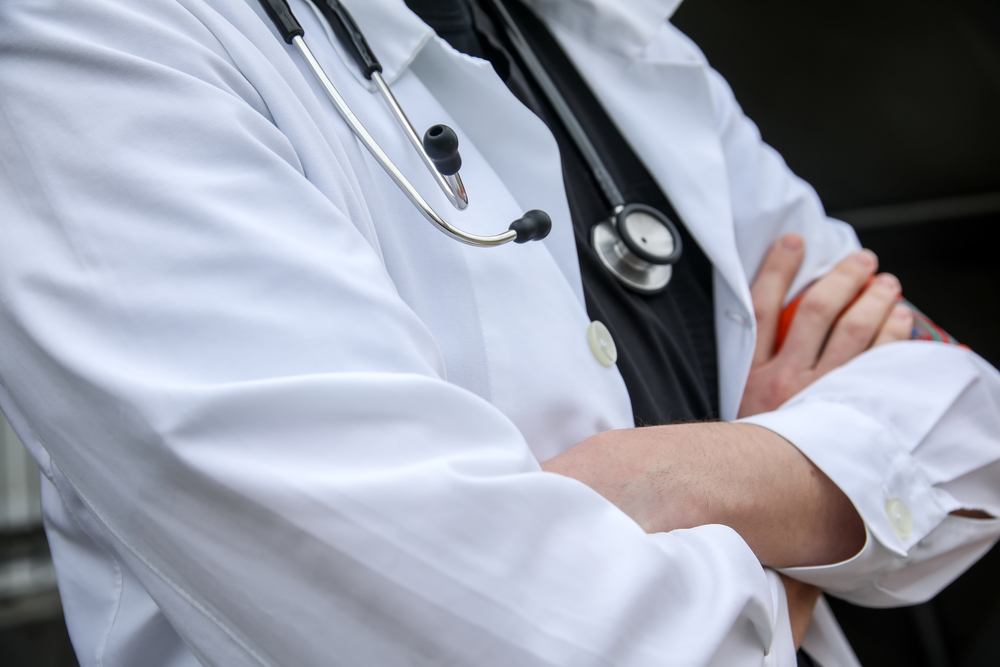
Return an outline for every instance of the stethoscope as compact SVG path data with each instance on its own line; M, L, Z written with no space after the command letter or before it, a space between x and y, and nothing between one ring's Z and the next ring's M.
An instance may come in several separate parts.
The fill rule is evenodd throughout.
M497 235L483 236L464 231L451 224L436 212L405 177L357 118L325 72L304 40L304 31L285 0L259 0L285 42L297 47L326 94L357 137L418 210L434 225L451 238L469 245L484 247L498 246L510 242L523 243L544 238L551 229L551 220L545 212L538 210L529 211L512 223L507 231ZM368 80L373 81L405 134L447 197L459 211L468 207L468 196L459 174L461 163L456 132L444 125L433 125L421 140L381 75L382 68L350 15L337 0L316 0L314 4L350 51Z
M671 279L672 265L682 256L681 238L675 226L663 213L649 206L627 203L587 135L500 0L492 0L503 21L508 37L567 130L592 172L611 210L610 218L593 227L592 244L602 264L625 285L641 293L652 294L663 290ZM418 210L433 224L453 239L473 246L490 247L513 241L519 243L545 238L551 229L551 220L545 212L534 209L512 223L507 231L497 235L483 236L468 233L450 224L427 203L377 143L349 107L304 41L304 31L285 0L259 0L285 42L296 46L331 101L357 137ZM313 0L312 4L318 9L359 66L367 79L373 81L404 133L450 202L460 211L468 207L468 196L459 173L461 163L456 132L445 125L433 125L421 140L381 74L382 68L353 19L338 0Z
M528 43L501 0L491 0L502 20L507 36L531 75L556 113L590 169L610 209L609 218L595 225L591 232L592 245L602 264L627 287L644 294L654 294L664 290L672 277L672 266L681 258L682 242L677 228L663 213L652 207L637 203L627 204L624 197L582 126Z

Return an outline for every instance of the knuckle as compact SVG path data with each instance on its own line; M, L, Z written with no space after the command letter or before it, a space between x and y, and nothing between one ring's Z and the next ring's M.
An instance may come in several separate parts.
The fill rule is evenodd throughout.
M834 307L830 300L824 296L813 292L805 297L798 308L798 314L810 319L824 319L832 316Z
M865 277L871 275L874 267L867 266L855 261L849 261L840 266L844 273L852 278Z
M777 317L777 310L775 307L768 305L761 305L759 306L755 304L754 313L756 321L759 325L765 322L767 322Z
M781 403L797 393L797 379L795 374L784 369L783 371L776 373L771 382L771 393L774 399Z
M785 263L784 258L780 253L771 252L765 259L761 267L761 273L773 273L780 272Z
M880 332L878 338L878 343L882 344L910 339L913 325L913 317L911 312L904 306L897 306L892 312L889 319Z
M863 268L853 262L846 261L837 265L829 272L828 276L832 279L838 279L844 281L853 281L858 276L863 273Z
M773 293L782 292L786 281L786 271L780 266L770 265L772 266L765 266L759 273L755 280L754 285L760 289L765 290L769 293Z
M875 328L872 324L860 319L852 317L846 317L839 322L837 328L843 336L853 341L867 341L871 336Z
M862 296L866 303L872 304L878 307L880 312L887 316L891 311L897 295L897 292L886 286L883 286L878 289L868 289Z

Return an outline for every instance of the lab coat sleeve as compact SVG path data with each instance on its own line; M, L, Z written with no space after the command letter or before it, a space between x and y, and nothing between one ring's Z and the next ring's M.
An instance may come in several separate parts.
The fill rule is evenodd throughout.
M976 509L1000 517L1000 374L974 353L954 346L924 341L909 341L875 348L819 380L775 411L742 420L772 429L793 443L845 492L866 522L868 540L860 553L847 561L829 566L791 569L787 573L856 603L874 606L913 604L929 599L968 568L994 544L1000 534L1000 520L968 518L949 514L955 510Z
M265 31L254 77L297 76L281 45L244 3L79 1L75 2L7 2L0 11L0 195L4 235L0 250L0 401L77 520L117 565L133 572L193 653L204 665L453 664L504 665L793 665L794 661L783 588L732 530L717 525L650 536L587 486L541 470L514 425L488 402L445 381L439 352L430 333L398 297L377 252L358 184L370 177L346 128L327 134L286 124L295 96L264 101L250 83L212 31L248 33L242 48L253 52L253 31ZM286 132L316 132L314 145L337 158L326 164L292 148Z
M974 353L954 346L913 341L875 349L809 387L778 410L744 420L770 428L796 445L846 493L866 522L868 538L863 551L845 563L832 566L789 570L788 574L817 585L854 602L874 606L910 604L929 599L983 555L1000 536L1000 521L948 515L956 509L978 509L1000 517L1000 373ZM793 174L778 154L763 142L756 127L741 111L727 83L707 63L721 142L726 160L737 241L747 276L755 275L771 243L782 234L795 231L805 237L806 260L788 295L793 296L859 245L850 226L827 217L813 188Z

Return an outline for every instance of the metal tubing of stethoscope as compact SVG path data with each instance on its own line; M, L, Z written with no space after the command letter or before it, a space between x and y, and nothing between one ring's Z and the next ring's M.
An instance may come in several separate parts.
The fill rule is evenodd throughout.
M329 98L340 114L376 160L426 218L448 236L467 245L485 247L501 245L514 240L518 236L515 231L509 230L501 234L492 236L481 236L465 232L453 226L436 213L398 169L365 128L347 104L325 72L301 36L295 36L291 42L297 47Z
M441 189L455 207L460 210L466 209L468 205L468 196L457 172L453 178L448 178L441 174L425 150L421 139L396 98L380 73L372 72L371 78L401 128Z
M458 172L447 176L443 176L447 182L451 191L457 194L461 203L455 205L460 210L464 210L468 205L468 197L460 173ZM435 172L439 174L435 168Z

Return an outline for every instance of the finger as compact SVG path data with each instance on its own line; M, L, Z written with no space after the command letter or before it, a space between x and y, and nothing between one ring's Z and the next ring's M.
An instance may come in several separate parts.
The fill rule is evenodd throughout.
M849 256L836 265L830 272L811 286L804 294L779 355L787 358L791 364L812 368L817 362L819 354L832 330L833 323L861 292L865 284L877 268L877 257L870 250L863 250Z
M914 317L912 311L906 306L901 304L897 304L892 311L873 343L873 347L893 342L904 340L908 340L912 337Z
M822 350L820 361L817 365L817 371L822 374L842 365L869 348L888 320L901 291L898 279L890 274L880 274L835 323L826 346Z
M757 338L753 364L757 365L766 362L772 355L776 331L781 308L793 279L801 265L804 254L804 242L799 234L788 234L775 241L764 260L751 288L751 293L757 325Z

